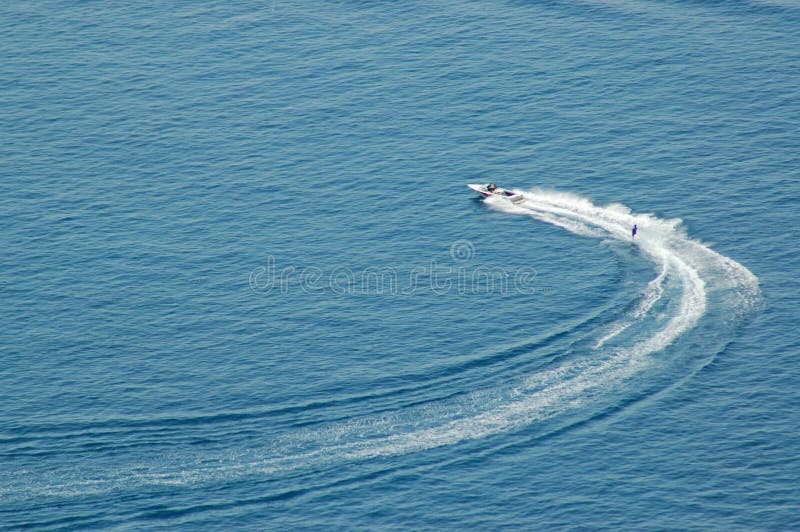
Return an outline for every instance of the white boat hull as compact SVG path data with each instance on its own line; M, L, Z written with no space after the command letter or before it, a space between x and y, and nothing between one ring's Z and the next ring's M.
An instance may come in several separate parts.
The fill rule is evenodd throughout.
M488 190L488 184L467 184L468 187L479 194L484 197L497 196L506 199L515 203L519 203L525 200L523 194L514 192L497 187L492 191Z

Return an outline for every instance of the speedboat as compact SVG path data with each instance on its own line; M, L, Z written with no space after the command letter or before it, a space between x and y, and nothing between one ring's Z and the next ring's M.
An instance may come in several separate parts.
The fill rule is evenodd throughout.
M491 183L492 184L467 184L468 187L484 197L498 196L509 200L515 203L519 203L525 200L523 194L504 189L499 187L495 184Z

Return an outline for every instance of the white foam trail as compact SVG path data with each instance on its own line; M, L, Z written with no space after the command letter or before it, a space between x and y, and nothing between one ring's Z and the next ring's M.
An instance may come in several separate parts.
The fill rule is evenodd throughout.
M332 424L323 429L315 428L294 432L274 442L269 452L248 453L249 459L238 455L214 464L192 464L188 471L167 471L158 467L131 475L122 472L89 482L99 490L134 480L141 484L191 484L221 477L230 478L252 474L273 476L304 468L335 466L343 460L357 460L416 452L511 431L601 402L610 393L624 388L631 378L642 373L655 362L653 355L663 350L698 324L705 314L709 303L709 293L713 293L723 312L723 320L734 319L751 308L759 299L758 281L752 273L736 262L687 237L679 228L680 220L662 220L648 214L634 215L624 205L596 206L587 199L569 194L533 190L525 193L526 200L518 206L500 198L488 198L485 203L498 210L530 216L583 236L623 241L637 246L653 263L658 273L645 289L636 309L609 328L589 355L525 377L509 388L474 392L469 399L404 410L396 414ZM645 337L630 337L626 345L603 350L607 343L635 324L642 324ZM39 490L80 490L77 479L45 486ZM650 315L654 307L666 301L669 312L664 319ZM630 229L635 222L641 230L635 241L631 241ZM663 296L675 291L679 291L676 302Z
M666 277L667 270L666 265L661 265L663 266L657 277L650 281L637 308L633 313L630 320L624 321L613 325L608 333L597 341L593 349L600 349L610 340L616 337L629 328L637 321L645 317L647 314L661 298L664 292L663 283Z
M673 278L680 286L679 302L669 318L646 337L628 346L529 376L509 394L499 394L500 399L488 402L481 411L442 418L437 414L430 417L415 412L417 422L431 425L418 429L410 428L400 420L393 427L395 433L332 446L321 452L340 458L361 459L420 451L513 430L581 407L606 392L620 388L630 378L646 369L651 363L650 355L664 349L695 326L707 310L707 281L713 281L716 289L728 289L740 293L739 304L750 305L756 301L758 292L757 280L746 268L691 239L678 229L680 220L661 220L650 215L634 215L623 205L599 207L578 196L554 192L533 191L525 193L527 200L517 206L501 198L488 198L485 203L501 211L527 215L581 235L630 241L630 228L637 222L641 231L634 242L655 264L659 273L649 284L636 310L599 342L598 348L638 320L643 320L664 294L664 281ZM347 423L340 430L348 431Z

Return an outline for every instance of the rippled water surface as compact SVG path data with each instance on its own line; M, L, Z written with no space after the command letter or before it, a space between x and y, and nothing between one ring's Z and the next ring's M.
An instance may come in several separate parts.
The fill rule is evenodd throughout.
M790 2L436 2L421 6L342 2L162 3L12 2L0 7L0 125L0 294L0 529L327 529L331 528L787 530L800 527L798 272L800 8ZM522 202L480 198L464 185L492 181L524 195Z

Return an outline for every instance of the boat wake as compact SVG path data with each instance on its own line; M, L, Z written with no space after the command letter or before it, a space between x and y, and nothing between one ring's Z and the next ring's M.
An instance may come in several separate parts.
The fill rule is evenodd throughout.
M419 452L525 429L528 434L545 434L550 430L584 421L621 404L666 387L706 364L730 340L735 326L759 301L758 279L744 267L684 234L679 220L664 220L648 214L635 214L623 205L596 206L586 198L559 192L534 190L514 192L524 194L525 200L515 204L497 196L483 200L491 208L511 214L528 216L581 236L600 239L614 246L634 246L640 255L653 264L654 277L641 291L639 299L596 331L579 355L560 358L495 389L481 390L384 414L292 430L260 448L231 456L206 457L191 464L179 459L144 466L135 473L102 471L88 478L40 484L39 489L50 494L102 492L124 484L190 485L254 475L269 479L285 478L291 471L317 472L335 468L344 461L355 461ZM634 240L629 231L635 222L640 232ZM665 376L655 386L652 375ZM28 494L38 489L28 483ZM712 331L715 341L706 342Z
M439 405L432 414L429 409L408 411L381 421L364 432L364 438L320 448L314 454L353 459L361 459L415 452L512 431L574 411L587 409L589 413L601 411L604 399L626 389L634 378L643 374L649 368L687 363L686 356L707 361L720 347L707 346L712 352L677 354L671 359L661 353L697 326L713 302L715 309L712 323L706 325L718 332L723 325L731 326L750 311L759 300L758 280L749 270L688 236L680 229L680 220L663 220L648 214L634 214L624 205L596 206L588 199L565 193L540 191L513 191L525 195L525 201L512 203L501 197L490 197L484 200L490 207L504 212L529 216L579 235L634 244L654 266L656 274L644 289L633 310L605 327L592 350L578 359L526 376L509 388L489 391L449 407ZM355 427L346 423L333 428L337 439ZM639 235L633 240L630 232L634 222L640 227ZM704 344L695 340L696 347L703 350ZM312 439L319 443L318 433Z

